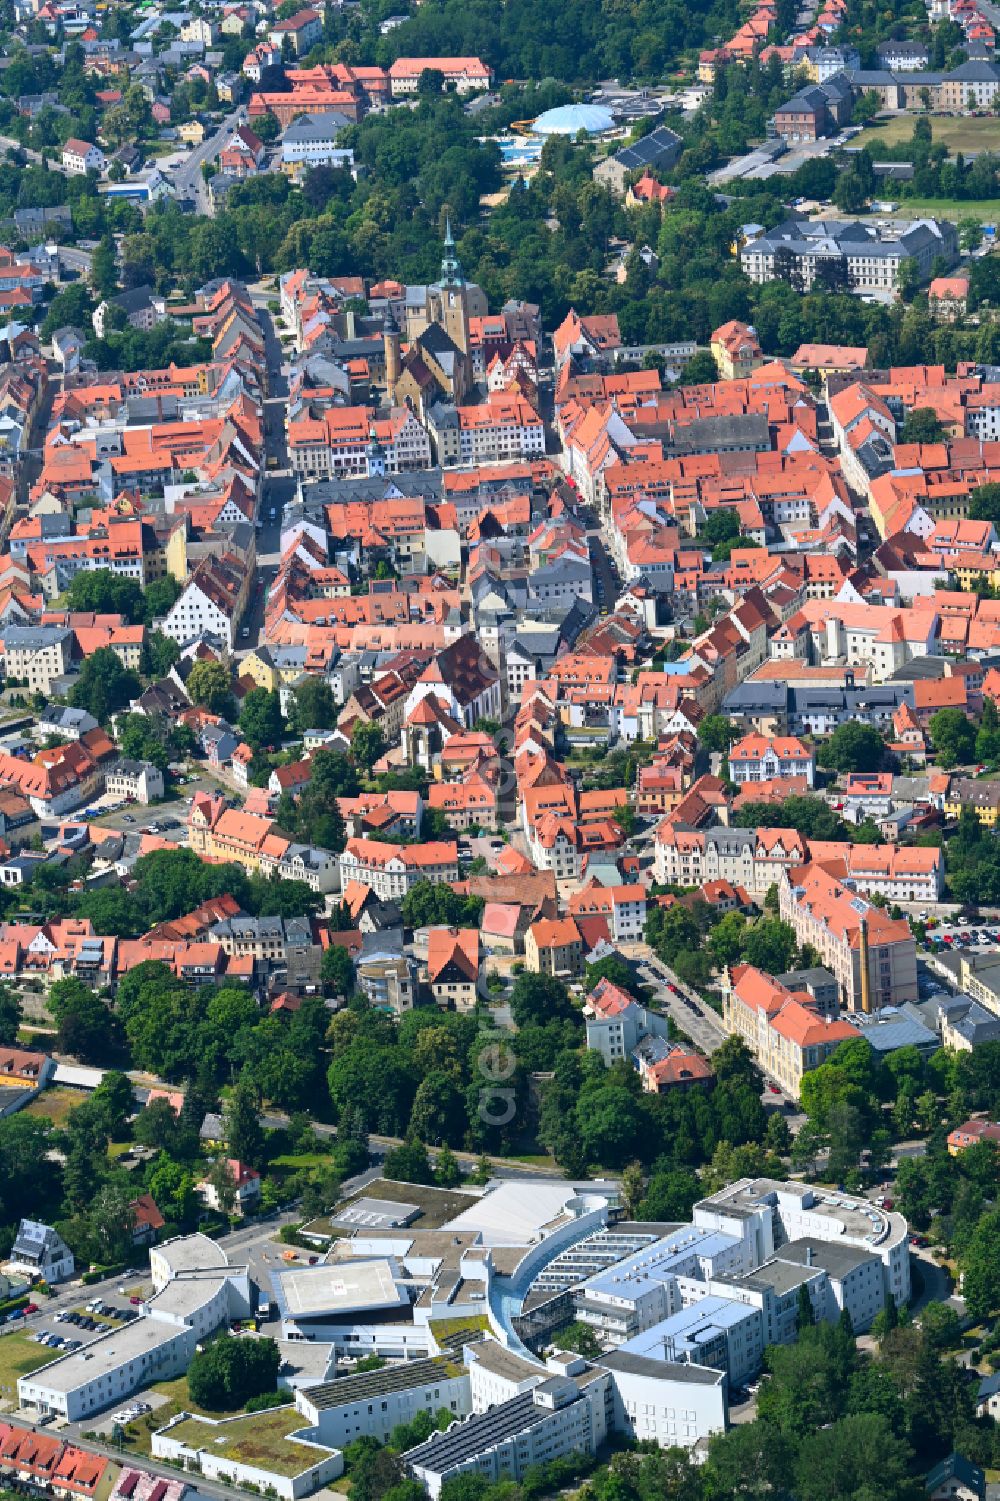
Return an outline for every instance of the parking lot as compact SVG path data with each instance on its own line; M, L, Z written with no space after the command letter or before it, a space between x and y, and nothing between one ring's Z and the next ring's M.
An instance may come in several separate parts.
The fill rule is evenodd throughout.
M167 801L149 806L138 803L121 803L115 808L98 808L96 803L91 805L95 811L91 816L82 809L78 817L92 817L93 821L101 826L127 832L155 832L174 842L183 843L186 837L186 825L190 801L195 792L205 791L216 795L221 789L219 784L203 774L199 774L178 784L177 796Z
M957 922L945 924L928 929L928 940L931 944L951 948L986 949L995 948L1000 942L1000 925L992 924L977 924L972 921L964 922L960 918Z
M123 1278L114 1295L107 1294L99 1298L90 1296L88 1288L82 1288L70 1308L52 1306L42 1294L39 1301L29 1301L21 1317L8 1319L11 1328L20 1330L23 1335L37 1344L48 1347L54 1360L61 1354L72 1353L113 1330L140 1317L139 1306L151 1290L147 1273L144 1282L137 1272ZM39 1425L45 1425L46 1419L42 1418Z

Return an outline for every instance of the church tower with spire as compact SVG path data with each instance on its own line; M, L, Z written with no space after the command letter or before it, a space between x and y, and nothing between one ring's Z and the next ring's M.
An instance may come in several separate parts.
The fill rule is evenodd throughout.
M469 352L469 328L468 291L461 265L457 257L449 217L446 222L440 285L442 325L454 343L466 356Z

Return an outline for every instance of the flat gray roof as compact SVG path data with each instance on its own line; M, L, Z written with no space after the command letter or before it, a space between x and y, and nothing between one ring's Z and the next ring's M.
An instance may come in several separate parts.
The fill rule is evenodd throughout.
M340 1262L334 1265L276 1270L271 1277L283 1317L288 1318L342 1315L377 1308L408 1308L409 1302L405 1289L399 1285L397 1265L390 1257L364 1261Z
M694 1364L662 1361L617 1350L601 1356L598 1363L609 1369L660 1380L671 1380L694 1385L719 1386L725 1379L725 1374L715 1369Z
M494 1339L483 1339L467 1347L470 1356L485 1369L510 1380L519 1382L537 1377L545 1378L545 1368L542 1363L529 1360L506 1348Z
M779 1294L788 1292L808 1282L824 1268L814 1264L811 1268L805 1264L781 1259L780 1255L764 1263L752 1273L740 1277L722 1276L714 1280L729 1283L735 1287L749 1287L762 1290L768 1288Z
M168 1265L172 1273L210 1268L227 1268L229 1264L224 1249L208 1236L199 1232L167 1241L153 1249L153 1254L162 1258Z
M842 1278L865 1262L878 1262L880 1258L861 1247L842 1243L832 1243L807 1237L789 1243L780 1248L778 1255L784 1261L812 1266L822 1269L835 1278Z
M185 1331L182 1326L151 1318L140 1318L92 1341L77 1351L56 1358L52 1363L22 1377L25 1382L53 1392L69 1393L119 1369L123 1364L147 1354L158 1346L174 1339Z
M349 1225L364 1229L390 1228L407 1225L421 1213L419 1205L402 1203L365 1196L351 1201L331 1218L331 1222L340 1225Z

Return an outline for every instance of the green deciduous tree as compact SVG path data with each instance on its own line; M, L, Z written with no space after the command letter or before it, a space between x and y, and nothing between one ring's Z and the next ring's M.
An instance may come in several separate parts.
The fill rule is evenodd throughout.
M699 741L707 750L725 755L738 734L736 726L723 714L712 714L705 717L698 727L697 736Z
M275 747L279 744L284 731L284 724L279 693L262 688L256 688L249 691L244 698L240 709L239 726L244 739L256 751Z
M113 1058L117 1050L118 1042L115 1019L109 1008L89 987L73 976L53 983L48 995L48 1007L57 1027L57 1043L60 1050L88 1064L100 1064Z
M795 934L790 924L776 918L762 918L748 929L743 947L743 954L746 962L772 975L784 973L790 968L796 948Z
M962 1256L962 1292L969 1312L976 1321L984 1320L1000 1308L1000 1211L993 1210L979 1221Z
M259 1120L259 1105L254 1091L242 1077L233 1089L226 1101L223 1114L223 1125L224 1137L230 1156L243 1163L253 1166L262 1163L264 1150L263 1132Z
M969 508L969 519L990 521L996 526L1000 526L1000 483L991 482L974 487L970 495Z
M99 648L84 659L80 672L70 691L70 703L89 712L102 724L106 724L115 713L141 692L141 681L135 672L124 667L117 653L111 648Z
M934 409L930 407L920 407L909 410L898 434L899 441L905 443L928 444L938 443L944 438L945 432L941 422Z
M822 767L842 773L853 772L873 772L881 767L885 752L885 744L879 732L872 726L856 721L849 721L838 726L830 737L820 747L817 758Z
M938 764L946 768L969 763L975 755L976 739L975 728L963 712L955 708L944 708L932 715L929 722L929 729Z
M294 728L300 734L309 729L327 729L335 726L338 710L332 691L327 683L318 677L310 676L297 686L294 693L292 717Z
M212 660L199 660L193 665L187 681L187 688L192 701L216 714L227 715L231 708L231 678L228 669L220 662Z
M383 1166L384 1176L391 1181L408 1182L418 1184L434 1185L435 1175L428 1156L426 1146L416 1138L412 1138L401 1145L390 1149L385 1155Z
M22 1011L20 998L8 985L0 983L0 1045L7 1047L11 1046L16 1042L22 1018Z
M348 996L354 993L355 975L354 965L349 952L344 945L333 943L325 949L321 962L321 979L332 995Z
M194 1356L188 1369L188 1387L193 1401L209 1410L230 1411L243 1407L247 1400L276 1388L280 1359L277 1345L269 1338L239 1339L223 1335Z
M147 620L147 600L139 583L134 580L115 573L108 569L80 570L73 578L68 589L68 605L73 610L122 614L129 623L137 624Z
M358 722L354 727L351 737L351 753L358 765L369 771L384 753L386 748L385 737L380 726L373 723Z

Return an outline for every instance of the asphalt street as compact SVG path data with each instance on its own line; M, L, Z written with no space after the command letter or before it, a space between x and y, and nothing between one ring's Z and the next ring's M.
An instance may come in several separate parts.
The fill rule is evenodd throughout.
M270 312L266 309L267 293L255 288L252 298L265 335L268 393L264 406L265 473L257 520L257 564L255 590L242 626L236 656L247 653L259 644L268 595L280 561L280 535L283 510L296 496L296 479L288 467L285 425L285 416L288 391L287 371Z
M727 1040L728 1035L719 1014L693 990L684 984L671 969L644 944L630 945L632 955L638 959L638 971L642 980L654 990L658 1006L696 1046L709 1057ZM762 1099L767 1106L783 1108L789 1127L794 1133L805 1119L785 1095L778 1082L758 1063L766 1081Z
M198 214L210 215L212 211L207 186L201 170L203 164L214 161L238 125L246 122L247 116L246 108L241 106L225 118L217 131L191 150L183 164L163 173L172 184L177 198L194 198Z

